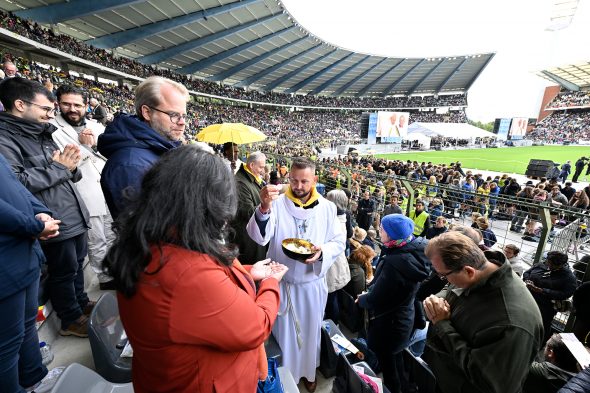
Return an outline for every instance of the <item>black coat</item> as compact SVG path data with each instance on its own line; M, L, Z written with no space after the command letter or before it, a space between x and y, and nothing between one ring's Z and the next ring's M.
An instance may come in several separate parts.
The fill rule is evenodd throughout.
M553 306L552 300L565 300L572 296L576 288L576 281L575 277L567 264L562 269L554 270L550 270L546 264L542 263L538 263L523 273L523 281L532 281L534 285L543 289L543 293L536 293L531 291L532 295L539 307L544 321L551 320L556 313Z
M357 216L357 220L358 226L366 230L368 230L372 223L373 213L375 210L376 202L371 198L367 199L363 199L359 200L357 209L358 213Z
M83 177L79 169L72 172L63 165L52 160L52 152L59 149L53 140L51 135L57 128L51 124L28 121L11 115L7 113L0 113L0 152L6 159L18 179L42 204L46 206L54 213L53 217L62 221L59 226L60 235L45 242L57 242L77 236L87 231L89 220L89 213L82 199L73 183L78 181Z
M423 252L428 242L422 238L418 238L401 248L382 248L381 256L374 277L369 287L369 292L358 299L361 307L369 309L370 323L383 327L386 331L376 333L380 340L385 340L390 342L378 342L374 345L392 346L391 342L402 341L407 341L413 329L414 323L414 299L420 283L429 276L431 263Z

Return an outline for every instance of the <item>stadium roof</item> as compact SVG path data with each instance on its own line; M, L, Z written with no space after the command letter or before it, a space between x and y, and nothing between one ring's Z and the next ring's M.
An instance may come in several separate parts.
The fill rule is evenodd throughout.
M58 31L73 36L97 47L114 50L118 54L134 58L145 64L154 64L210 80L267 91L272 90L290 93L353 96L376 96L422 94L467 91L493 57L494 53L432 58L393 58L354 52L323 41L299 25L278 0L102 0L98 1L78 0L61 1L29 0L0 0L0 8L15 12L18 16L56 26Z
M538 75L560 85L565 88L572 91L578 91L584 88L590 87L590 61L580 63L560 66L540 71Z

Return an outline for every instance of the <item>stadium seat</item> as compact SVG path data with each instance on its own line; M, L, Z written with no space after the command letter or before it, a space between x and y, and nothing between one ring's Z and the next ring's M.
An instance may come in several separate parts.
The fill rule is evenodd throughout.
M95 372L77 363L74 363L67 367L54 386L50 393L134 393L132 383L118 384L110 383Z
M376 377L376 375L366 362L362 362L354 363L352 366L343 352L338 357L338 362L336 374L336 378L333 385L333 392L338 393L372 393L374 390L368 390L366 384L353 368L353 365L356 367L362 367L364 374L372 377ZM389 393L389 390L383 385L383 393Z
M340 350L339 352L335 349L335 345L331 339L331 337L337 334L344 336L336 324L332 320L328 319L323 321L321 331L321 349L319 370L325 378L329 378L335 375L338 362L338 357L339 353L343 353L346 357L350 352L346 350Z
M273 358L276 360L278 365L281 366L282 364L282 351L278 343L272 334L271 334L264 344L267 357L268 359Z
M407 348L403 352L404 362L405 366L409 373L409 379L410 385L415 387L417 392L424 393L436 393L436 378L429 367L424 360L419 357L415 357Z
M124 358L120 356L123 349L127 341L126 335L121 321L119 315L117 300L113 294L109 293L105 293L99 300L91 313L89 327L89 339L96 369L99 374L110 382L123 383L131 381L131 358Z

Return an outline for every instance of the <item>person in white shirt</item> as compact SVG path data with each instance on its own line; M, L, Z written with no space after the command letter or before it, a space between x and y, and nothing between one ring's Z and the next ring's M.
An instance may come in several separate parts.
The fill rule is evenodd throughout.
M78 168L82 173L82 179L75 185L90 213L90 223L91 227L88 231L88 255L90 264L93 270L97 275L101 290L114 289L112 278L103 272L102 261L115 237L112 228L112 219L107 206L100 183L101 174L107 159L96 151L97 136L104 132L105 127L96 121L86 119L84 115L88 99L87 95L83 90L71 85L61 85L56 92L60 112L50 122L58 128L52 135L53 140L62 149L70 143L80 147L81 159Z

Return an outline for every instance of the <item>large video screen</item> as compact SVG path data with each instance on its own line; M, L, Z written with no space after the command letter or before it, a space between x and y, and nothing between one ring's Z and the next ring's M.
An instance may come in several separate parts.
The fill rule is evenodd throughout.
M383 142L401 142L401 140L407 136L409 120L409 112L377 112L377 124L376 137L380 137Z
M528 118L516 117L512 119L510 130L510 138L514 140L523 139L526 133L528 122Z
M509 118L503 118L501 119L500 119L498 128L497 133L497 139L500 140L507 140L509 131L510 131L511 119Z

